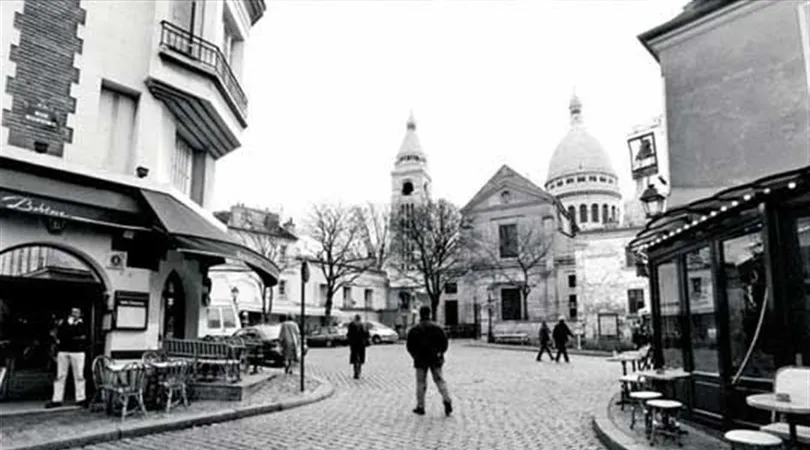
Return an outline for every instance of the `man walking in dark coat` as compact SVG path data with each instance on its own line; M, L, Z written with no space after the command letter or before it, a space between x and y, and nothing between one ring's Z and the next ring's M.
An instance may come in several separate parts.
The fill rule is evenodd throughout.
M545 321L543 321L539 331L540 349L536 357L536 361L542 361L542 356L545 350L549 354L549 359L553 359L553 355L551 349L551 331L548 327Z
M417 404L413 412L418 415L425 415L425 397L427 386L427 372L430 371L433 379L443 399L445 413L448 417L452 412L452 405L446 382L443 377L442 368L444 361L444 355L448 347L448 341L443 329L430 320L431 309L427 305L419 309L420 322L409 331L407 337L407 350L413 359L416 376L416 390Z
M361 372L361 368L365 361L366 348L370 337L367 327L361 320L360 314L354 316L354 321L348 325L347 338L350 349L350 363L354 369L354 378L359 379Z
M559 321L555 327L552 334L557 349L557 353L555 361L559 363L561 354L563 355L566 363L570 362L566 347L567 342L569 337L573 337L572 333L567 325L563 316L559 316Z

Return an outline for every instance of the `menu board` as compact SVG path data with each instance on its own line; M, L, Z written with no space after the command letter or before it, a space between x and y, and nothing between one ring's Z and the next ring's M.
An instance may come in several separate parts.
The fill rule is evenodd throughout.
M598 318L599 322L599 336L618 336L618 314L599 314Z
M115 299L114 328L118 330L145 330L147 327L147 317L149 298L149 292L115 291Z

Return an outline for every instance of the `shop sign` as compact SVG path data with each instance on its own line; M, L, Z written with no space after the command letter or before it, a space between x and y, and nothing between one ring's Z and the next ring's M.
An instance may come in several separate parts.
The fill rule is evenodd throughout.
M41 200L35 199L21 195L12 195L0 194L0 207L7 209L23 212L50 216L64 218L69 215L63 211L53 207L47 203Z
M658 173L658 166L655 136L654 132L649 132L630 139L628 140L628 144L630 155L632 174L634 180L654 175Z
M145 330L147 327L147 315L149 299L149 292L115 291L114 296L115 301L114 318L114 328L120 330Z

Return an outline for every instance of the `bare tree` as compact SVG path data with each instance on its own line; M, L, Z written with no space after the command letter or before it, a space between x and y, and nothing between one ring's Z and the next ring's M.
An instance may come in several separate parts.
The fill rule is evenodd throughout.
M373 269L378 270L382 270L389 256L389 242L390 208L369 203L367 205L355 207L355 217L358 222L366 250L368 256L374 259Z
M488 273L495 280L504 280L520 289L523 319L528 319L528 298L533 289L546 281L551 273L549 264L552 253L554 238L554 229L547 230L541 223L517 223L514 235L497 236L480 230L471 231L471 238L465 240L469 267L474 271Z
M358 277L372 268L376 265L375 257L370 257L366 244L364 227L358 218L357 207L346 207L339 204L334 205L322 204L313 207L308 225L310 236L317 242L318 246L312 262L322 270L326 283L325 320L329 323L332 311L334 295L344 287L351 286Z
M461 256L464 238L462 233L463 218L456 207L445 200L433 201L428 200L424 204L410 205L394 214L391 221L391 252L396 258L402 275L415 281L424 288L430 300L433 319L435 320L441 293L445 284L465 271L463 265L465 261Z

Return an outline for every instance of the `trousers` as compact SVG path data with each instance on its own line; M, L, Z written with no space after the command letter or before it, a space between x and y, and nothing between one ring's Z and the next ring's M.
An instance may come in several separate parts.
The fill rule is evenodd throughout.
M444 380L441 367L431 367L429 368L416 368L416 393L417 407L424 408L427 385L427 372L430 371L434 382L445 403L449 403L451 401L446 381Z
M57 375L54 384L52 402L63 402L65 383L69 368L72 370L74 381L76 402L80 402L85 400L85 381L84 377L85 357L85 353L81 352L64 352L60 351L57 355Z

